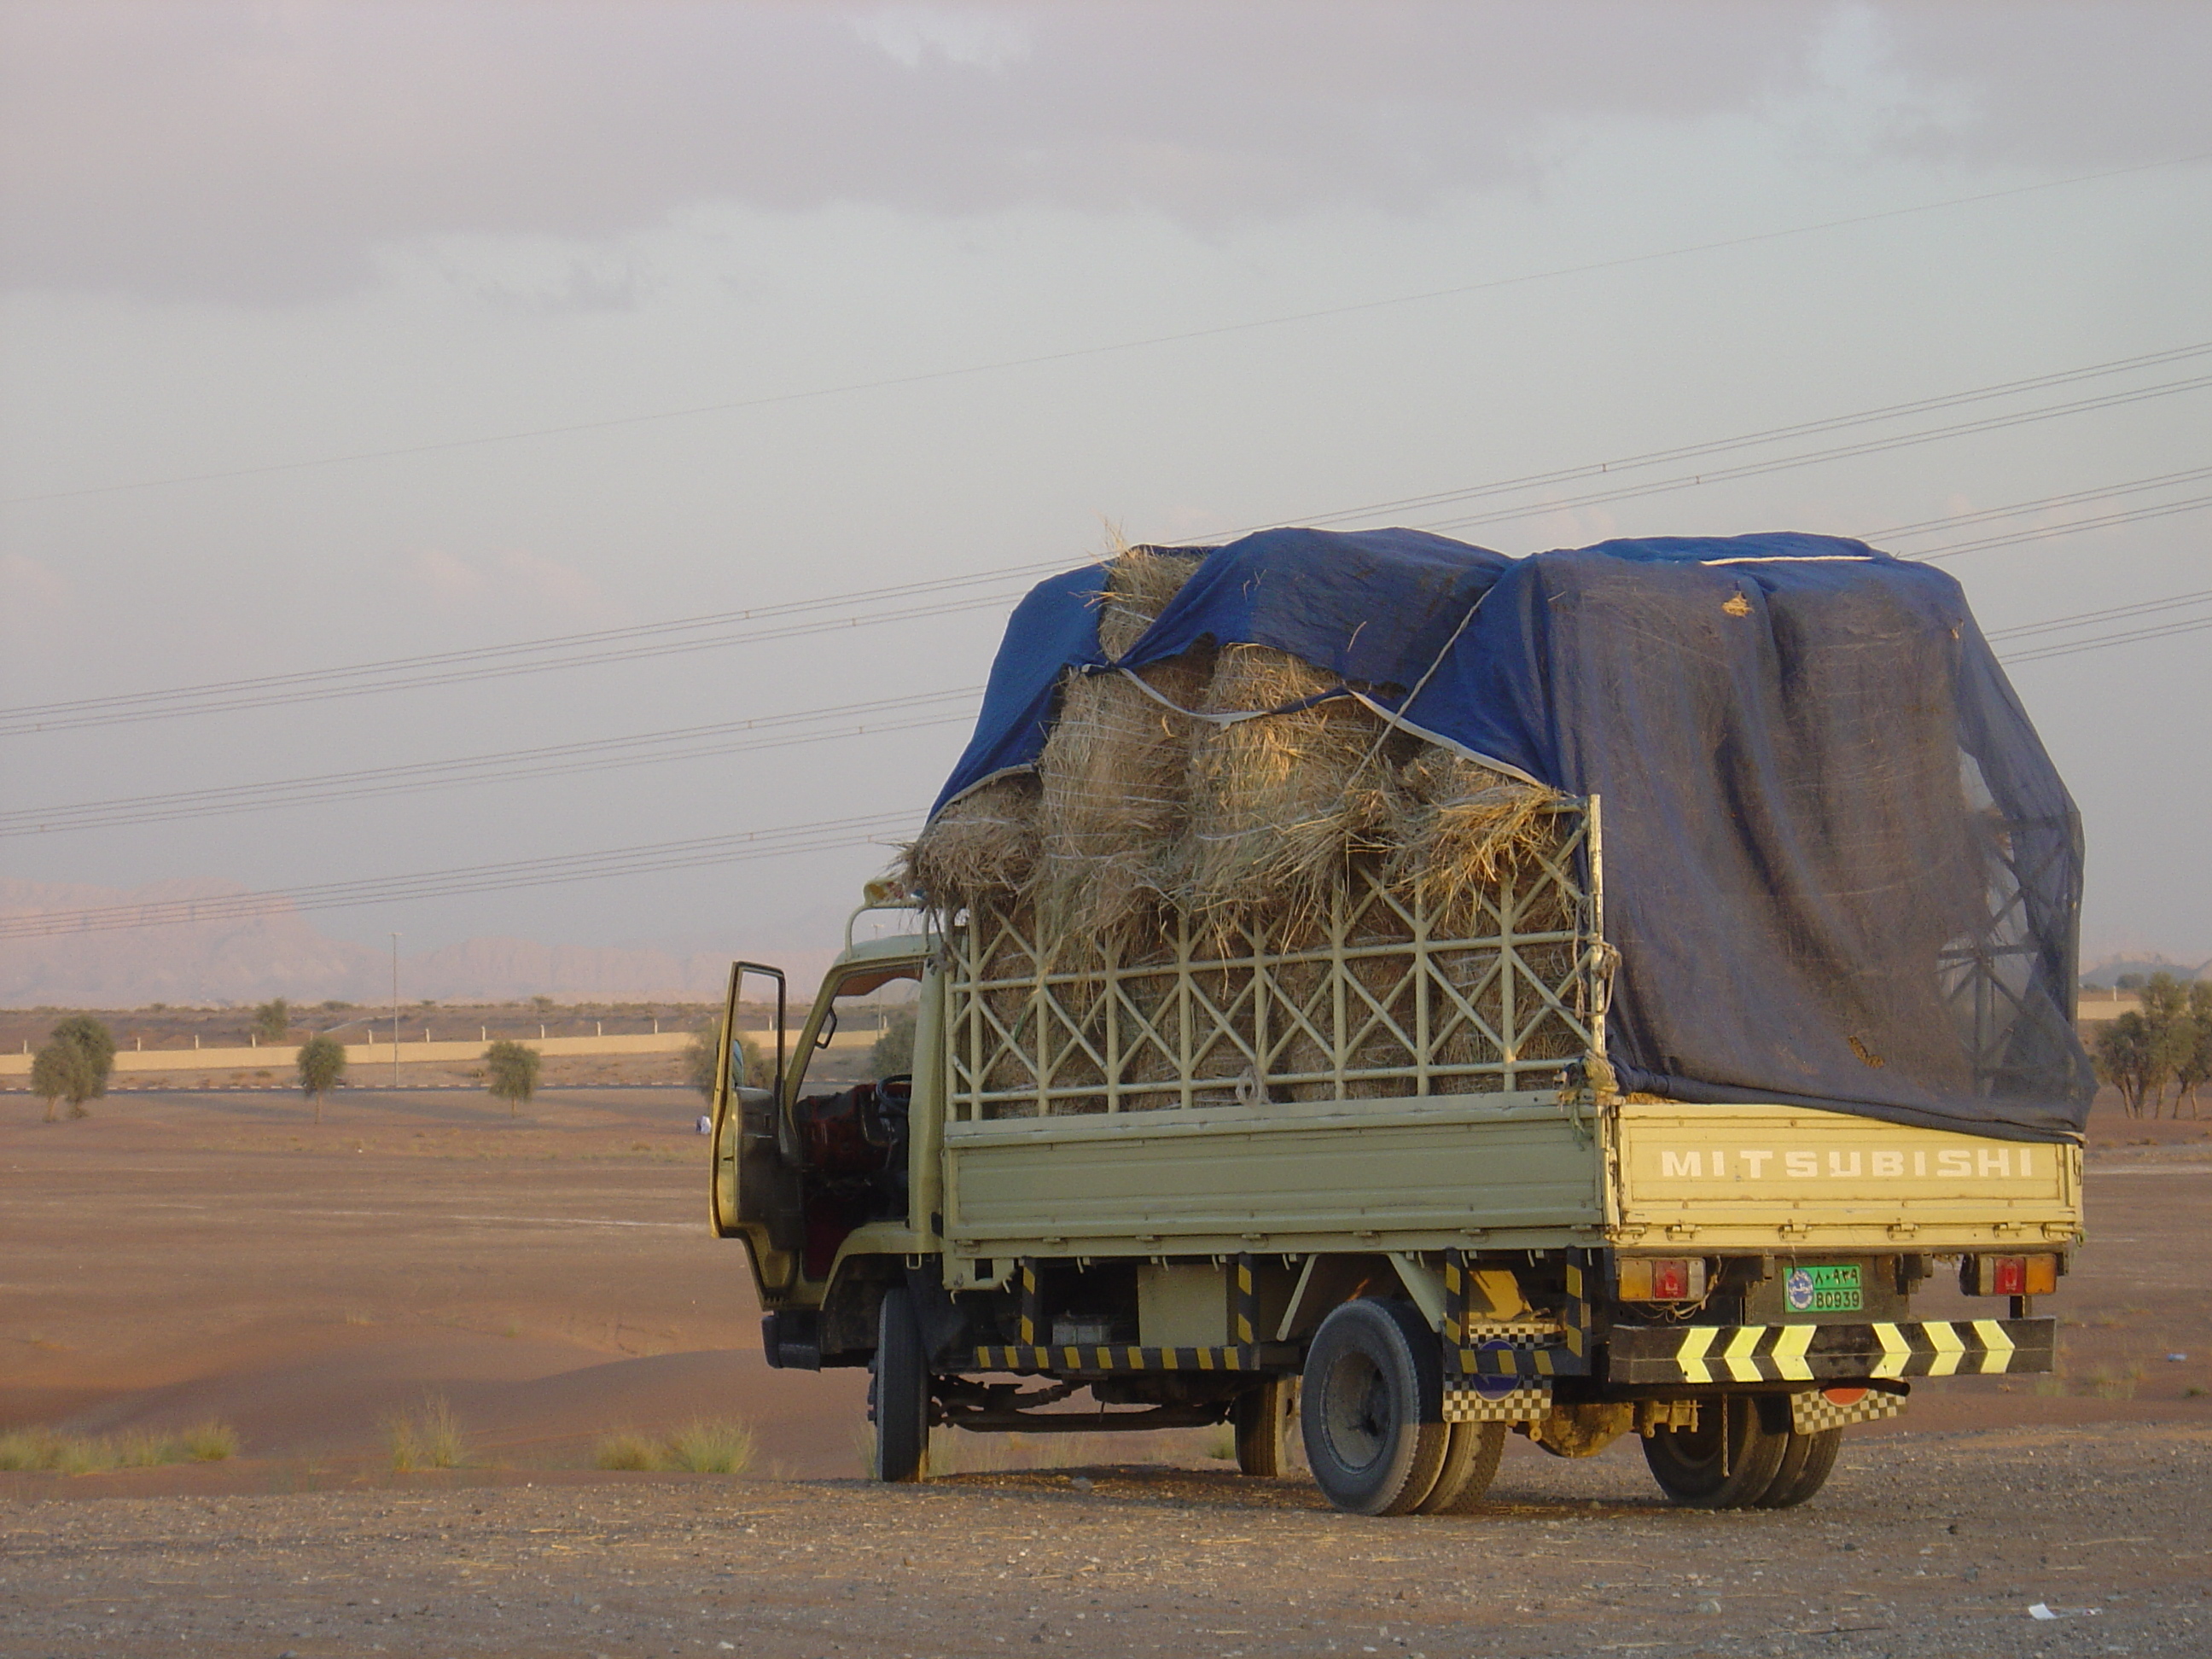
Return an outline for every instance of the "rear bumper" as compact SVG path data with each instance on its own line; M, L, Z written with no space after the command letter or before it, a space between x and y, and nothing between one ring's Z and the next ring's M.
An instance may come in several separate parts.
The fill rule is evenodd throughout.
M2053 1366L2056 1321L2046 1318L1801 1325L1616 1327L1603 1336L1600 1375L1610 1382L1626 1384L1726 1384L1730 1382L1858 1381L1887 1378L2049 1371Z

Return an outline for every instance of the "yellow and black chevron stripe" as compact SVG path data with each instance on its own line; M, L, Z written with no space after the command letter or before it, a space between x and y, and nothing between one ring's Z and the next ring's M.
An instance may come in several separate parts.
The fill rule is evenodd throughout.
M1250 1344L1212 1347L1152 1348L1125 1345L994 1345L975 1349L971 1368L975 1371L1030 1371L1056 1374L1091 1374L1140 1371L1243 1371L1295 1370L1299 1360L1295 1345Z
M2052 1365L2056 1322L2048 1319L1984 1320L1807 1325L1614 1327L1607 1335L1605 1375L1612 1382L1631 1383L1715 1383L2015 1373L2049 1370Z
M1495 1346L1480 1348L1462 1347L1449 1352L1456 1364L1456 1375L1469 1376L1505 1376L1544 1377L1587 1374L1587 1366L1563 1346L1553 1345Z

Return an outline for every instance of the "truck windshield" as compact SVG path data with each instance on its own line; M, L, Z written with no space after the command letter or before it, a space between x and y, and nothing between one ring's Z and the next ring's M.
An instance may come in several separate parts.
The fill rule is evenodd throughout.
M839 1087L908 1074L911 1071L920 970L918 963L890 969L872 968L846 975L837 985L830 1005L831 1018L824 1018L817 1036L827 1032L829 1042L792 1056L799 1077L793 1097L825 1086Z

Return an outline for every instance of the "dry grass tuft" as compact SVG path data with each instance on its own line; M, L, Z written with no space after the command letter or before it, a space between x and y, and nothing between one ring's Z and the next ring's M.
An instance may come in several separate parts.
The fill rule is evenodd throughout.
M633 1430L618 1430L601 1438L594 1453L594 1465L601 1469L736 1474L751 1465L756 1451L755 1436L748 1425L735 1420L696 1419L658 1439Z
M96 1437L70 1435L44 1428L21 1429L0 1434L0 1471L30 1471L77 1474L124 1468L166 1466L194 1462L223 1461L237 1455L240 1443L234 1428L212 1420L174 1431Z
M450 1468L460 1467L465 1460L465 1436L458 1417L442 1395L427 1395L417 1413L397 1415L386 1425L393 1470L403 1473L422 1468Z

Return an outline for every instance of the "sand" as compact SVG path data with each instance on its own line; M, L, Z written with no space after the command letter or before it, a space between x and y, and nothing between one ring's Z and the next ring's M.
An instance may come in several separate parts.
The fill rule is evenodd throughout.
M1829 1489L1802 1511L1712 1516L1665 1508L1632 1443L1569 1464L1512 1440L1491 1505L1473 1517L1389 1523L1335 1516L1305 1480L1242 1480L1195 1435L1043 1443L963 1437L970 1469L914 1491L854 1480L865 1376L767 1370L738 1249L706 1235L696 1095L640 1088L544 1096L516 1122L479 1093L343 1096L319 1133L297 1100L263 1094L132 1095L80 1123L39 1125L36 1102L0 1100L0 1421L100 1433L222 1418L245 1442L235 1462L76 1476L0 1474L0 1652L404 1653L964 1654L1041 1646L1073 1652L1510 1654L1622 1650L1820 1653L2203 1652L2212 1622L2202 1515L2212 1475L2212 1127L2099 1118L2090 1186L2093 1241L2051 1310L2065 1318L2061 1377L1923 1382L1902 1420L1854 1431ZM589 1468L595 1440L611 1428L664 1429L699 1416L749 1419L762 1450L747 1477L628 1475ZM442 1395L466 1428L468 1468L394 1474L385 1422ZM2035 1601L2067 1610L2079 1623L2029 1620Z

